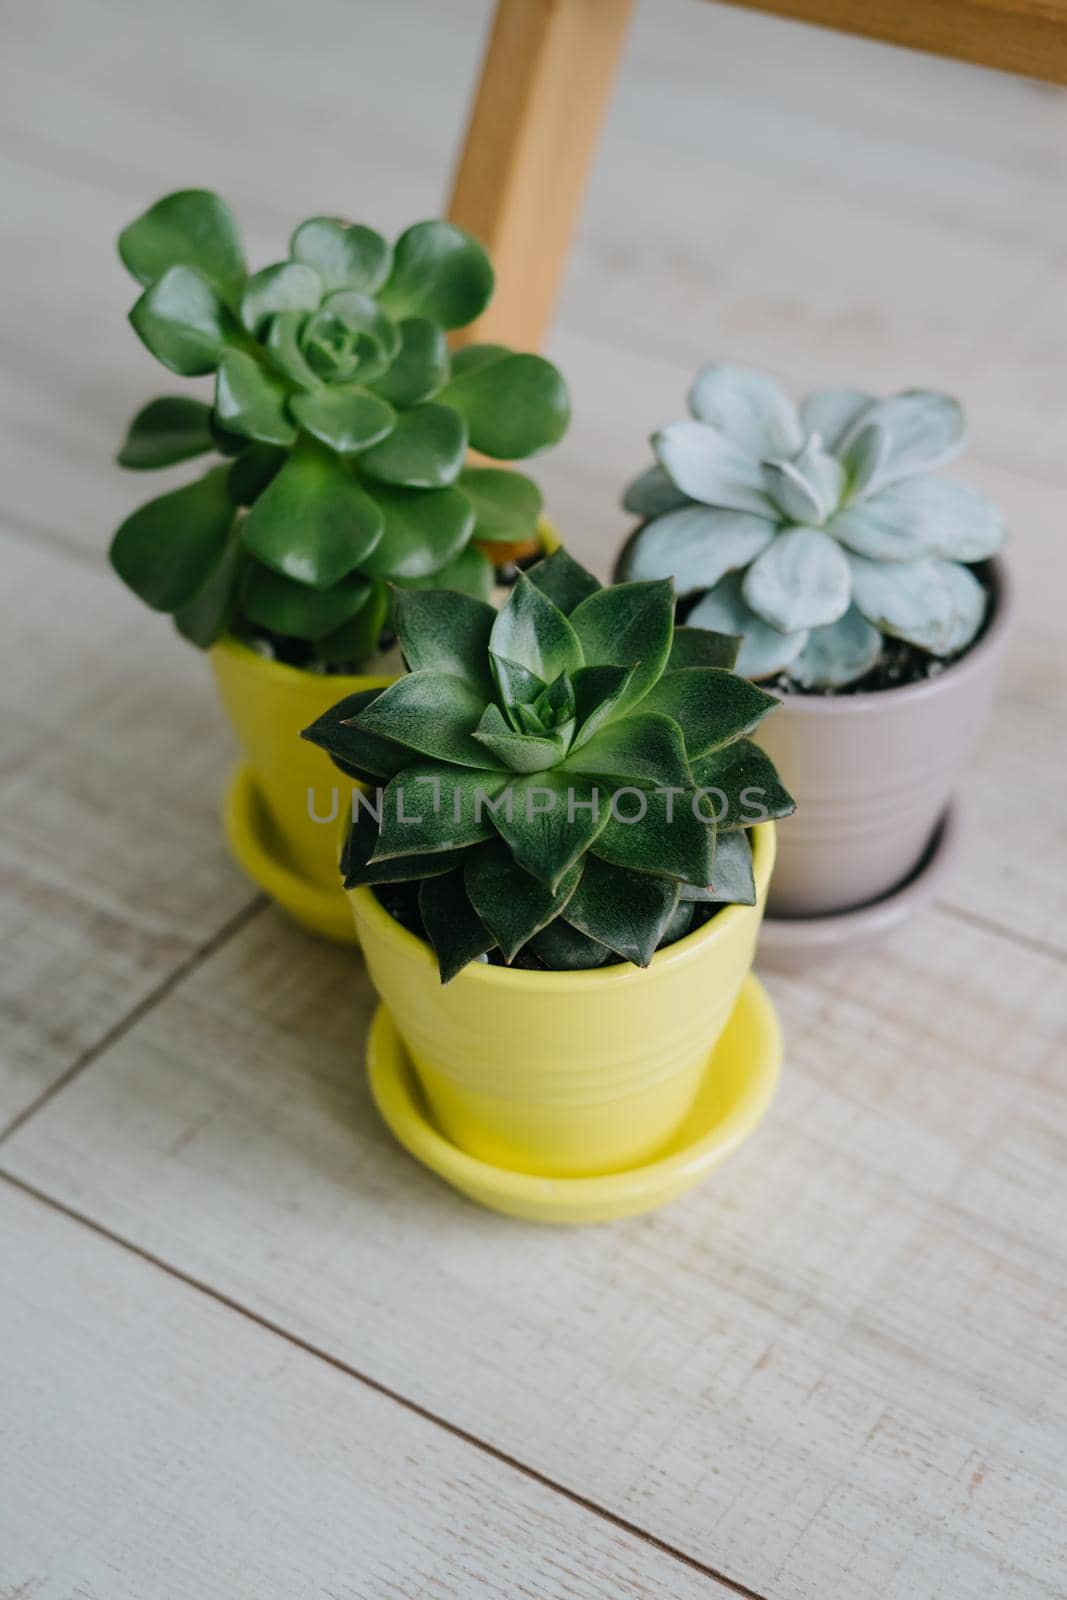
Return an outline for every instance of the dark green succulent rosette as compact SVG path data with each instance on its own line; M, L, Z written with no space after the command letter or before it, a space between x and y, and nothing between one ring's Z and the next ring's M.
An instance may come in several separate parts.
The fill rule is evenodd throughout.
M480 599L446 591L401 592L395 622L409 672L388 687L349 695L303 733L347 774L369 785L373 793L360 802L341 859L346 888L404 884L416 887L421 926L437 953L443 982L482 956L511 963L525 949L550 968L593 967L620 960L646 966L657 949L688 931L697 906L756 901L747 827L794 810L769 758L746 737L778 701L733 672L738 639L674 624L674 589L670 580L604 586L560 550L520 578L499 613Z
M570 416L562 377L548 361L496 345L471 345L450 356L444 334L477 318L491 297L494 274L485 252L473 238L444 221L417 222L391 246L371 228L320 216L304 222L293 233L288 259L250 274L234 218L222 199L206 190L188 190L166 196L120 234L120 257L145 289L129 317L148 350L182 377L215 373L213 401L177 396L153 400L134 418L118 458L127 468L160 468L214 452L218 460L194 481L139 508L116 531L110 558L121 577L149 606L173 614L181 633L204 648L228 630L305 642L309 660L359 664L374 653L386 619L390 587L436 583L484 596L492 584L492 562L471 545L526 541L534 535L541 504L537 486L514 470L466 465L468 448L508 462L536 454L560 440Z

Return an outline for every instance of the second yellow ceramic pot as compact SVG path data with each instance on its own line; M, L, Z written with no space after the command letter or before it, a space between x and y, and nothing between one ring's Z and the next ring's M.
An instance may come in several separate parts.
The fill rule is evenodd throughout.
M617 1172L648 1158L672 1137L693 1103L717 1040L729 1018L751 965L775 854L774 824L763 824L752 832L757 901L753 907L727 906L699 929L655 955L647 970L624 964L587 971L545 972L473 964L443 987L431 948L396 922L367 887L350 892L353 914L372 981L402 1037L439 1130L460 1148L495 1166L554 1178Z
M309 883L340 894L338 874L339 818L351 804L352 782L343 776L324 752L299 737L302 730L346 696L390 683L391 677L317 675L266 658L230 636L213 646L210 656L220 695L237 737L270 832L269 848L295 875Z

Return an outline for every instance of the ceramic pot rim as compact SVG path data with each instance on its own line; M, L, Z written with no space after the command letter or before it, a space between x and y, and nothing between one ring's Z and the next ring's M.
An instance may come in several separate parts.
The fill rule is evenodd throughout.
M839 695L797 694L777 694L780 704L790 712L815 717L839 717L874 714L891 702L900 707L905 701L916 703L949 692L960 685L963 679L982 670L988 659L1000 649L1009 627L1014 608L1014 590L1007 565L1000 556L994 556L989 561L993 582L993 609L988 625L976 644L946 670L935 677L886 689Z
M273 679L280 684L305 684L309 679L337 686L337 699L370 688L386 687L394 681L396 675L339 674L335 675L310 673L305 669L265 657L232 634L224 634L211 648L212 653L217 652L231 657L268 679Z
M774 823L766 822L752 828L753 866L757 897L755 906L729 904L701 927L656 954L647 969L622 962L599 968L573 971L539 971L470 963L454 981L516 989L531 995L535 993L593 991L604 986L646 981L646 975L696 959L708 945L724 941L742 918L759 917L773 867L776 849ZM367 885L346 892L358 904L361 917L373 926L376 935L437 970L432 947L396 921Z

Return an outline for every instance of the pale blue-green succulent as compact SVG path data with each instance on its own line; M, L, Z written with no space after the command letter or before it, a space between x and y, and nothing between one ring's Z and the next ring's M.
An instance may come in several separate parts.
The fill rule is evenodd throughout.
M988 592L968 566L991 557L1004 543L1005 529L1000 511L975 489L932 473L964 447L965 423L961 404L945 394L913 389L881 400L850 388L816 391L796 407L771 377L748 369L713 363L701 369L687 397L692 418L670 424L652 436L657 463L628 486L623 507L644 519L621 552L615 576L628 581L672 577L681 596L701 596L687 618L692 625L742 636L737 670L754 679L783 673L803 688L840 688L862 677L878 662L885 635L902 639L937 657L955 656L975 638L985 618Z

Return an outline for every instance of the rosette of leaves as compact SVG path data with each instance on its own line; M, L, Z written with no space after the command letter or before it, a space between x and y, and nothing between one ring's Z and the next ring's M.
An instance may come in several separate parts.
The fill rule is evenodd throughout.
M142 506L117 530L110 555L120 575L149 605L174 615L180 631L204 648L229 629L307 642L310 659L358 663L374 653L386 615L389 586L440 582L482 594L492 585L492 564L470 544L528 538L535 532L541 498L535 484L515 471L466 465L469 445L489 457L511 460L537 453L560 439L570 415L564 382L550 362L497 345L471 345L450 357L444 334L480 315L492 294L493 270L480 244L441 220L416 223L391 246L371 228L316 216L295 229L286 260L249 273L234 217L217 194L189 189L161 199L119 236L119 255L144 288L129 317L145 346L171 371L186 377L215 374L212 400L178 396L153 400L134 418L118 459L128 468L157 469L214 452L216 461L191 483Z
M688 395L691 418L668 425L651 437L657 463L628 486L623 507L644 519L620 554L616 576L632 579L673 575L681 595L701 597L688 617L692 624L734 632L742 638L737 670L757 679L783 672L804 688L839 688L863 676L880 658L883 636L893 636L941 658L956 655L974 639L984 620L988 592L968 566L994 555L1005 539L1000 511L975 489L932 472L964 448L965 423L961 405L945 394L912 389L882 400L851 389L823 389L795 406L772 379L749 369L712 363L700 371Z
M476 598L441 591L403 592L397 598L396 626L409 673L389 686L349 696L304 732L346 772L376 790L380 806L360 804L342 856L345 886L417 885L421 926L437 953L443 982L482 956L509 963L527 948L551 969L596 966L620 960L646 966L659 946L684 934L699 903L755 902L748 824L794 809L768 757L746 737L778 701L731 670L737 639L674 624L674 589L669 579L605 587L561 550L519 578L500 612Z

